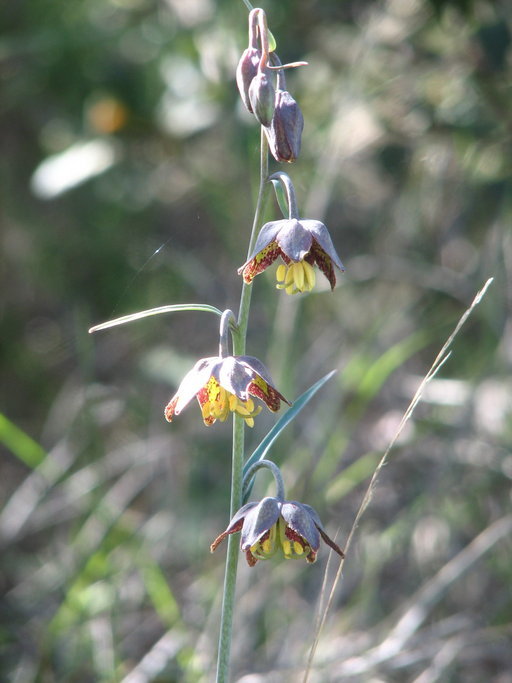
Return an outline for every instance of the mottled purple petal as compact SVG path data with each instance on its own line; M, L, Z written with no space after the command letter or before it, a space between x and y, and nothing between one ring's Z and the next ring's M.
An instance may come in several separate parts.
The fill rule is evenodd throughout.
M294 262L301 262L310 250L313 242L313 238L309 231L304 228L301 222L296 219L291 219L286 221L277 235L276 240L284 254Z
M237 360L241 363L245 365L252 373L253 377L258 375L264 379L267 384L273 385L273 381L268 370L264 364L258 359L254 357L250 356L237 356Z
M241 535L241 542L240 546L243 551L252 546L278 521L282 502L278 499L273 497L266 497L246 513Z
M246 364L239 362L238 358L231 356L221 359L220 363L215 367L212 374L222 387L242 400L246 401L249 397L247 392L247 388L253 377L254 373Z
M276 236L287 221L285 220L279 220L264 224L260 231L254 247L246 262L237 270L240 274L243 270L257 254L267 247L270 243L274 241Z
M332 260L339 269L343 271L344 269L343 265L335 249L329 233L325 225L319 221L307 219L301 219L301 224L314 238L318 243L322 249Z
M231 520L226 530L228 534L232 528L237 525L238 522L246 517L247 513L253 508L260 504L256 502L250 502L243 505L235 514Z
M315 521L311 515L310 511L302 504L294 501L289 501L282 503L281 514L287 525L294 531L304 538L310 546L316 553L320 544L320 535Z

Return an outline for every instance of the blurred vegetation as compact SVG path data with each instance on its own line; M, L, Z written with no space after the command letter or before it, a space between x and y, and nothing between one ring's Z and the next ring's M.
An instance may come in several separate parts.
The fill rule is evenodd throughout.
M236 308L241 284L235 270L245 259L257 173L259 132L239 104L233 73L247 36L246 9L240 0L85 0L78 2L27 0L0 4L1 417L0 542L1 546L0 679L11 681L208 681L214 669L223 568L222 551L211 557L208 544L227 525L230 427L204 428L194 405L170 426L163 419L163 407L182 376L198 357L216 353L218 320L199 312L152 319L90 336L86 330L95 323L144 308L189 301ZM275 293L273 272L256 280L247 352L265 359L280 389L292 399L334 367L340 371L280 439L272 455L283 468L289 496L312 504L343 546L372 473L423 376L473 296L490 276L495 282L455 342L453 352L402 435L359 528L315 657L311 681L511 682L512 590L510 491L512 426L511 224L512 212L512 7L507 0L282 0L264 4L282 61L307 60L310 65L287 76L306 119L301 159L290 169L304 217L324 219L347 269L333 294L321 282L311 296L293 298ZM252 570L241 566L233 654L233 681L298 681L309 651L327 557L324 551L316 564L261 562ZM247 438L251 450L275 419L264 415ZM267 493L261 476L254 494Z

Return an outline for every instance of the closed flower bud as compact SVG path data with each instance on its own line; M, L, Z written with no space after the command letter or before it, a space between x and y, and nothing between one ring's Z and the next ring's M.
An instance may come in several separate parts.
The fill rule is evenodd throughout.
M261 52L258 48L249 46L243 53L239 61L236 72L236 79L241 98L245 106L249 112L253 113L251 102L249 96L249 88L258 71L258 67L261 59Z
M274 158L280 162L294 162L297 158L300 152L301 142L301 138L304 122L302 113L297 103L287 90L278 89L275 94L275 105L274 114L269 126L265 128L265 131L269 145L270 150Z
M250 84L249 91L249 97L251 106L254 114L261 125L266 126L270 125L273 117L275 101L275 91L270 70L260 68Z

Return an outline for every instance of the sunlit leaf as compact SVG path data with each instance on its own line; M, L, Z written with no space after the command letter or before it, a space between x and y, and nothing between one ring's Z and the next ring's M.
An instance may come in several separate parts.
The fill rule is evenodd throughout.
M205 304L176 304L149 309L117 318L94 326L89 329L89 333L93 333L102 330L116 326L132 322L148 317L165 313L185 311L196 311L211 312L221 316L222 312L215 307Z

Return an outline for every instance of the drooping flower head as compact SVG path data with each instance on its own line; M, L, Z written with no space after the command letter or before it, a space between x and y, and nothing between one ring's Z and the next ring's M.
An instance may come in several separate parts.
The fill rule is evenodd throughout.
M249 95L249 89L252 81L257 74L259 65L262 57L262 51L258 42L258 15L262 10L257 8L252 10L249 15L249 42L248 47L244 51L239 61L236 72L236 80L240 95L245 106L249 112L253 113L252 107Z
M250 502L243 506L233 517L226 530L217 537L211 545L212 553L227 535L241 531L240 549L245 553L249 566L254 566L257 561L271 558L280 550L286 559L298 559L305 558L308 563L315 562L321 538L343 558L345 553L326 534L315 510L308 505L294 501L286 501L279 497L267 497L258 502Z
M255 276L262 272L280 257L283 262L277 269L277 288L284 289L289 294L313 290L315 282L315 274L313 266L317 265L329 281L332 290L336 285L334 266L343 271L344 267L335 249L326 226L319 221L299 218L296 206L295 195L291 181L286 174L280 172L273 175L270 179L277 178L285 185L288 194L289 218L266 223L261 229L254 247L246 262L238 271L246 283L251 283Z
M296 62L283 65L275 52L275 42L268 29L265 11L260 8L254 8L249 14L249 42L238 63L236 71L236 79L241 98L247 110L252 113L264 128L272 155L278 162L294 162L299 155L304 121L299 106L287 90L284 75L284 69L305 65L307 62ZM274 74L277 74L277 90L274 86Z
M286 83L283 68L277 72L277 86L275 92L274 110L270 125L264 128L270 150L274 158L279 162L293 163L298 157L300 152L302 131L304 126L304 119L300 107L286 88ZM280 60L274 52L272 59L274 63L282 66Z
M231 412L242 416L251 428L254 424L254 418L261 410L261 406L255 406L252 397L261 399L271 411L279 410L281 401L288 402L274 387L267 369L258 359L250 356L216 356L199 360L183 379L176 393L165 408L165 417L169 422L185 408L195 395L198 400L205 425L212 425L216 420L225 421Z

